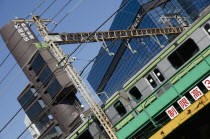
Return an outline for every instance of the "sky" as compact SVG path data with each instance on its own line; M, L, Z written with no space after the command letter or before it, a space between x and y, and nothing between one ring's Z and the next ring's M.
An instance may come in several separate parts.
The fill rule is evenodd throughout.
M72 0L71 2L53 21L57 23L68 13L70 13L55 29L52 33L58 33L67 32L71 33L78 32L89 32L93 31L98 27L110 16L118 9L122 0ZM29 82L22 71L21 73L20 66L16 66L5 80L3 79L11 68L16 62L12 56L10 55L4 64L0 66L0 130L21 107L17 101L18 96L27 85ZM43 0L0 0L0 29L7 23L17 17L25 19ZM79 71L87 64L89 60L96 56L101 46L97 43L90 43L88 44L84 44L73 56L77 57L77 60L73 64L77 71ZM15 139L24 131L26 127L24 124L24 113L25 112L21 111L8 127L0 133L0 139ZM45 0L44 3L31 15L40 15L53 1L54 3L42 16L43 19L50 19L70 0ZM9 53L9 52L0 36L0 63L2 62ZM61 46L66 54L70 54L72 50L80 44L74 45L65 45ZM100 31L104 31L108 30L112 22L113 18L101 28ZM30 139L32 138L27 131L20 139ZM49 28L51 31L55 24L49 24ZM85 83L90 87L90 86L86 80L87 75L84 78ZM38 34L34 26L32 26L33 31ZM42 38L38 37L40 41L43 41Z

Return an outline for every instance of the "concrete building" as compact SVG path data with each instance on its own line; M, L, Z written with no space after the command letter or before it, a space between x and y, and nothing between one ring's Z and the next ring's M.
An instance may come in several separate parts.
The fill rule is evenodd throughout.
M35 124L32 124L32 123L28 117L29 116L25 115L25 119L24 122L27 127L30 126L28 130L29 130L30 133L34 139L38 139L38 138L40 135L40 133ZM31 123L31 127L30 125Z
M58 63L49 50L45 44L41 44L32 31L28 25L28 24L23 22L21 23L10 22L3 27L0 31L2 37L8 48L22 69L29 81L28 85L21 93L17 99L30 120L37 129L40 134L38 138L62 138L68 135L75 127L79 125L82 121L80 117L81 110L80 103L75 94L76 94L77 90L76 89L62 68L57 67Z

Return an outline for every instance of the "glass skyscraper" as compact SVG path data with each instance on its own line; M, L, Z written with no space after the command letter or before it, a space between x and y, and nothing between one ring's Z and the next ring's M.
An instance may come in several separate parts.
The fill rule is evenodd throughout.
M155 37L146 37L139 39L131 39L129 43L137 52L136 54L132 54L129 49L122 50L123 44L124 46L126 41L118 40L113 44L109 47L110 51L116 55L110 57L106 52L102 53L95 61L89 75L87 79L95 91L100 94L100 98L104 103L107 99L106 94L109 96L109 97L116 91L122 89L124 83L130 78L148 62L155 56L163 49L161 46L162 44L165 48L177 35L169 35L165 36L159 36L157 37L161 45L157 43ZM166 15L178 15L181 17L187 17L188 23L192 23L206 7L210 4L210 0L164 0L167 2L155 8L146 13L137 29L152 28L160 28L167 27L159 20L161 16ZM141 11L141 14L144 14L145 9L144 5L151 3L157 0L131 0L116 16L109 30L122 30L126 29L131 25L135 18L138 12ZM171 18L170 23L174 26L181 26ZM123 0L121 5L127 1L128 0ZM108 46L111 42L107 42ZM101 48L100 52L104 50ZM99 92L106 92L105 94Z

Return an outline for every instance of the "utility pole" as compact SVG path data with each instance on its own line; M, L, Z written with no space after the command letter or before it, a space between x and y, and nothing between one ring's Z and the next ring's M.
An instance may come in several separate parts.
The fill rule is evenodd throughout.
M36 26L40 34L44 39L44 40L48 45L51 51L51 52L60 64L60 66L64 69L76 88L81 94L84 99L100 122L111 139L117 139L117 137L113 131L112 128L113 127L110 121L102 109L98 104L94 97L89 90L82 80L81 78L74 68L68 60L68 59L58 44L54 43L51 39L51 38L48 34L50 33L49 29L47 27L44 22L47 21L49 22L49 20L43 20L38 16L33 16L33 18L32 19Z

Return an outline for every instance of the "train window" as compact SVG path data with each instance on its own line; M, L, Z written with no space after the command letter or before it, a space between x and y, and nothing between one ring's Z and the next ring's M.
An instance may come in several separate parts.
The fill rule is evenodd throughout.
M210 24L206 24L204 27L204 28L210 36Z
M161 72L160 72L158 68L156 68L155 70L154 68L154 73L161 83L162 82L165 80L165 79Z
M134 86L129 92L129 93L132 97L135 102L139 102L141 99L142 95L138 89L138 88Z
M125 115L127 111L126 110L123 104L119 101L115 103L114 106L114 107L118 113L121 117Z
M177 49L170 55L169 54L168 59L174 68L177 69L180 67L192 57L199 51L199 49L195 42L191 39L189 39L186 41Z
M157 84L154 80L150 74L146 77L148 81L153 88L157 87Z

